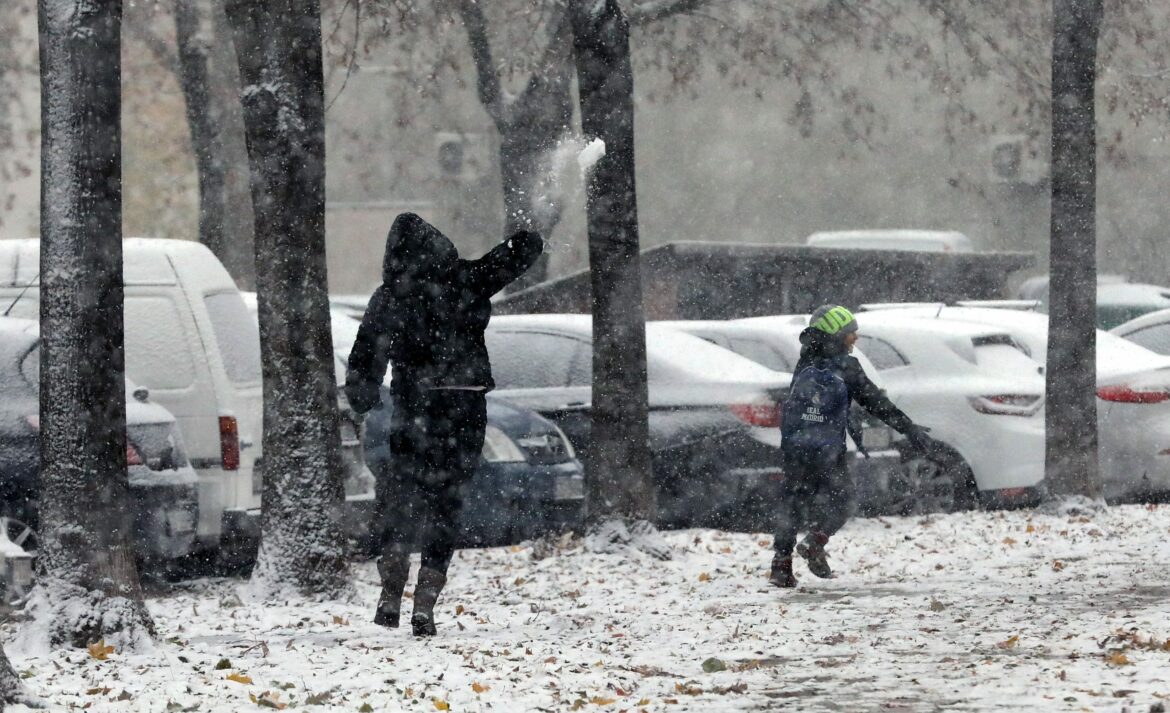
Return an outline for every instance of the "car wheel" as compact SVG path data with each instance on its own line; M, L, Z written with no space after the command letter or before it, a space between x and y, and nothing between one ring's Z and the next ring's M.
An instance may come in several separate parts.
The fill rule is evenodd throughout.
M973 474L965 462L955 454L951 454L940 462L918 456L905 459L899 472L890 480L886 512L897 515L920 515L930 513L946 513L976 509L978 505L978 493Z

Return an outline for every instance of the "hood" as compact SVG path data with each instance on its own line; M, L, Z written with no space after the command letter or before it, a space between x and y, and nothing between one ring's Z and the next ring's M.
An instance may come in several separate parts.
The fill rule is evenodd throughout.
M414 213L403 213L396 218L387 237L383 268L383 281L388 284L399 282L405 277L413 279L425 279L449 272L455 265L458 258L457 250L451 241L437 229Z
M829 335L813 327L808 327L800 333L799 338L802 348L802 357L806 351L810 356L818 358L829 358L847 353L840 335Z

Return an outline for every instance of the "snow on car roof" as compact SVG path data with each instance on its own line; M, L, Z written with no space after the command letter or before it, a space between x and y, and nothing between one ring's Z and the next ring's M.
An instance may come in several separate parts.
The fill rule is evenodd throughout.
M1013 338L1028 348L1034 359L1042 364L1046 362L1048 335L1048 315L1025 311L970 307L945 307L940 308L915 308L896 311L906 319L922 319L927 316L937 316L936 322L967 322L983 324L1009 332ZM1109 332L1097 330L1097 378L1105 378L1142 371L1164 368L1170 364L1170 358L1158 354ZM1170 309L1165 312L1170 318Z
M1098 284L1097 289L1097 304L1163 304L1170 307L1170 288L1155 285L1138 283L1115 283L1111 284Z
M655 381L665 381L693 379L708 382L747 383L763 383L772 384L789 379L788 375L774 371L748 359L700 338L652 322L647 324L647 347L651 370L657 372L651 376ZM492 319L488 329L502 329L522 327L551 329L571 334L587 341L592 341L592 319L590 315L572 314L531 314L527 315L503 315ZM660 373L658 368L665 368L669 373Z

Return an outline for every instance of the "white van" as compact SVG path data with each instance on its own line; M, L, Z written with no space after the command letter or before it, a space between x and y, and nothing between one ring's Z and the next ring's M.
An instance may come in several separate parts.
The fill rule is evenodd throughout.
M150 398L174 414L199 481L197 538L201 547L216 548L226 536L256 537L260 502L260 481L256 463L261 458L262 410L262 380L258 329L230 275L206 245L184 240L136 238L124 240L125 341L127 377L149 389ZM0 240L0 314L39 320L39 240Z
M905 229L874 229L870 230L825 231L813 233L806 240L807 245L817 247L852 249L895 250L934 252L972 252L974 248L971 240L962 233L953 231L916 230Z

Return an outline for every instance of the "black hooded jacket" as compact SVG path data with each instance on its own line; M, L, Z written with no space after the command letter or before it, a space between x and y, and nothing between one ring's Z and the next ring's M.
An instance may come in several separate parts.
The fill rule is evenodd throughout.
M543 251L543 242L538 234L520 231L477 260L461 260L449 238L415 214L407 213L397 216L388 234L383 267L383 281L371 298L349 358L345 391L351 407L361 414L379 404L378 390L389 362L392 372L391 392L401 394L439 387L482 387L485 391L495 387L483 335L491 315L490 297L525 272Z
M858 359L848 354L839 336L831 336L810 326L802 331L799 338L802 346L794 374L822 359L832 359L839 364L851 399L899 433L908 434L916 429L914 422L888 398L883 390L876 386L868 377Z

